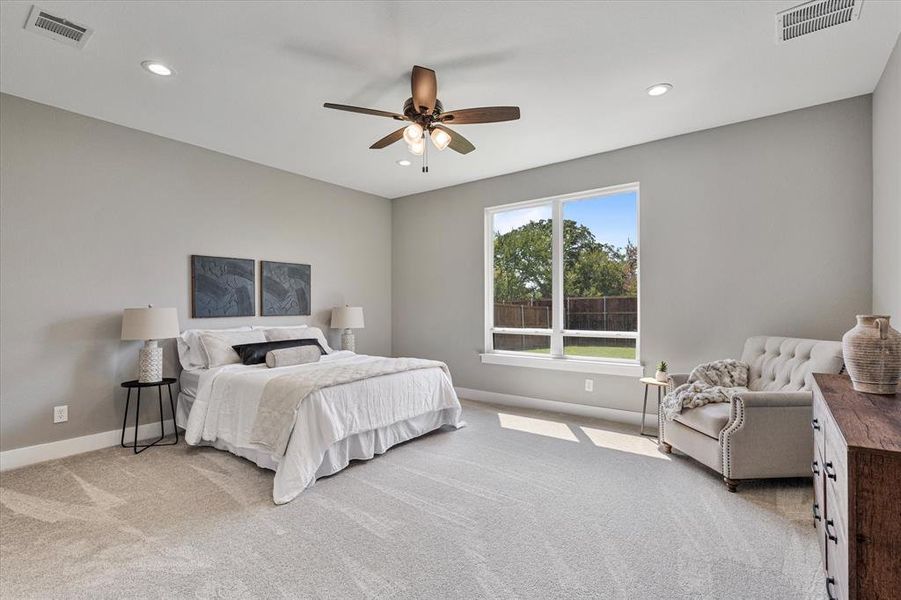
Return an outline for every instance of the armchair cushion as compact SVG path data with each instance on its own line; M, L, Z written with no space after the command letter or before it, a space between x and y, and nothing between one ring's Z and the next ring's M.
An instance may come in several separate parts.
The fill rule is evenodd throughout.
M717 440L721 431L725 428L729 421L731 406L729 403L713 403L694 408L686 408L682 412L675 416L674 420L698 432Z

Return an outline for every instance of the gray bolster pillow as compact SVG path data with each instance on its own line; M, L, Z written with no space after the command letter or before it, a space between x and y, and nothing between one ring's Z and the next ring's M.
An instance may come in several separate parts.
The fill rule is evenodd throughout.
M314 345L306 345L269 351L266 355L266 363L267 367L272 368L305 364L319 361L322 353L319 347Z

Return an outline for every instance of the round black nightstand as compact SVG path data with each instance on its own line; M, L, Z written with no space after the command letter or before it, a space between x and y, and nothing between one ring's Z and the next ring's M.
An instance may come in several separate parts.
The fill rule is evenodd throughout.
M124 382L120 385L128 390L120 444L124 448L130 447L124 443L125 432L132 389L137 389L137 403L135 411L135 429L133 442L131 446L135 454L139 453L148 448L156 445L165 446L178 444L178 432L175 423L175 405L171 391L171 385L178 380L174 378L164 378L160 381L145 383L135 380ZM161 437L150 444L138 445L137 441L141 398L141 388L156 387L158 391L160 418L160 427ZM163 412L162 387L167 386L172 417L175 430L175 441L162 444L158 443L165 439Z

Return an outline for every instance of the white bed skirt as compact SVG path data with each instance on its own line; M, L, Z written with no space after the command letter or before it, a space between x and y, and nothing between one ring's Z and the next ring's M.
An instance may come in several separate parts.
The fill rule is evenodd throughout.
M458 427L460 411L458 408L449 408L424 414L384 427L350 436L330 446L323 457L315 475L315 479L332 475L346 468L351 460L367 460L384 453L393 446L410 440L445 426ZM269 453L252 448L235 446L221 439L211 442L202 442L202 444L226 451L251 461L259 467L275 471L279 464ZM179 392L179 401L176 412L176 421L182 429L186 424L193 399ZM283 497L278 488L280 483L276 481L274 495L277 499Z
M402 443L438 429L446 425L458 428L455 424L459 422L459 409L451 408L425 414L385 427L353 435L332 445L326 453L316 473L316 478L329 476L347 467L351 460L367 460L385 452L393 446Z

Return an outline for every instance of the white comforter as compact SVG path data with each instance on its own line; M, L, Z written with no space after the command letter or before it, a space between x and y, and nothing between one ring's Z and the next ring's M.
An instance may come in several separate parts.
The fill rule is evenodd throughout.
M190 445L209 444L253 460L260 466L276 470L273 488L273 500L280 504L290 501L315 481L316 477L334 473L352 459L369 458L393 445L446 425L462 427L462 411L450 380L440 368L423 369L392 374L322 389L312 394L301 403L285 457L264 454L248 442L263 389L271 378L290 373L302 373L306 365L272 368L262 366L228 365L202 373L186 426L185 439ZM343 364L373 360L377 358L341 351L322 357L321 362Z

